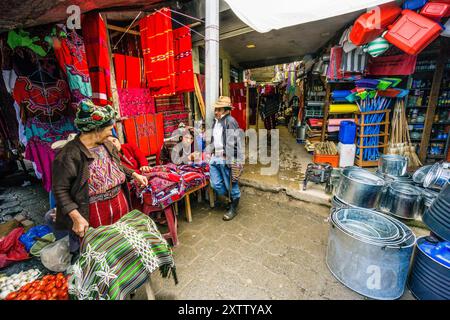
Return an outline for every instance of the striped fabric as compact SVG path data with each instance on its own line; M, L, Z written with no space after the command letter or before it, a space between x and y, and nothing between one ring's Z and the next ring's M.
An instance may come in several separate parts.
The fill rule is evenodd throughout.
M347 53L344 51L342 55L342 63L341 67L343 72L360 73L364 73L364 72L366 68L367 60L367 55L364 51L362 47L359 47Z
M364 46L364 50L373 57L378 57L389 49L390 45L388 41L382 37L379 37L376 39Z
M100 227L95 229L90 228L83 239L80 250L80 258L72 267L70 271L72 275L69 279L69 293L72 298L83 300L121 300L145 283L153 272L159 268L163 277L168 277L172 274L177 285L177 280L174 261L171 250L152 220L138 210L133 210L113 225Z
M158 113L163 113L164 117L164 134L165 138L170 137L173 131L177 129L179 124L182 122L187 124L189 118L189 114L186 110L184 102L183 94L179 94L169 97L161 97L155 99L156 109Z

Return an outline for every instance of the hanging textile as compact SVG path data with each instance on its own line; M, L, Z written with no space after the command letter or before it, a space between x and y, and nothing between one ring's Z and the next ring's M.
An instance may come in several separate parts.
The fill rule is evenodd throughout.
M188 112L186 110L183 97L183 94L176 94L175 96L155 98L156 110L159 113L163 113L164 117L164 135L166 138L170 136L174 130L178 128L178 124L182 122L186 124L188 122L189 116Z
M114 54L115 77L116 77L117 88L141 88L142 86L141 61L141 58L119 54Z
M72 275L69 282L69 294L80 300L124 300L128 294L133 292L146 282L151 274L158 269L164 279L172 274L177 284L176 270L171 249L158 230L154 222L146 215L134 209L112 225L95 228L91 228L87 231L80 248L80 258L69 271ZM109 250L112 246L115 250Z
M153 115L147 114L128 118L122 122L125 132L127 142L136 144L146 157L152 155L158 155L164 142L163 114L157 114Z
M53 46L56 58L62 70L66 74L73 102L77 105L83 99L92 97L92 89L90 81L89 68L87 62L86 52L83 40L75 31L70 32L59 32L59 36L54 38L53 42Z
M247 128L247 91L245 83L230 83L230 96L233 108L231 114L237 121L241 129L246 130Z
M189 92L194 91L194 80L192 54L192 47L191 32L188 26L176 29L173 31L174 45L175 61L176 83L176 92Z
M341 67L343 72L358 73L364 74L368 58L368 54L364 52L363 47L359 47L347 53L343 49L342 59L342 63Z
M155 104L154 99L151 95L149 89L145 88L131 88L127 89L118 89L119 101L120 109L122 117L128 117L140 115L151 114L155 114Z
M110 64L107 40L107 32L105 23L99 13L90 13L83 16L82 23L82 30L86 53L92 89L92 100L95 104L103 106L112 103L110 72Z
M145 76L147 81L147 85L151 90L153 97L169 96L174 94L176 90L175 81L174 46L171 18L171 12L169 8L164 8L140 20L141 41L143 52L145 71Z

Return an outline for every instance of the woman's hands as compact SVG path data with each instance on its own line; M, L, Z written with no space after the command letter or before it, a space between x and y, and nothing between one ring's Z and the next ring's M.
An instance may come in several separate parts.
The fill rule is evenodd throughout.
M148 185L148 179L146 177L135 172L132 175L133 178L139 183L140 187L144 187Z
M72 228L73 232L79 236L79 237L83 238L85 234L89 227L89 224L84 217L80 214L78 210L74 210L69 213L69 215L73 222L73 226Z
M150 172L151 168L148 166L142 166L140 169L141 172L146 173L146 172Z

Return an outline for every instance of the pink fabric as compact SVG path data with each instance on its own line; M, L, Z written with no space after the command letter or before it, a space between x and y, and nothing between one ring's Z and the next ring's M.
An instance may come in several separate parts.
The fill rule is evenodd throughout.
M52 183L51 176L52 178L52 163L55 157L55 152L51 149L50 144L44 142L34 137L29 140L25 150L25 159L29 160L35 163L36 169L42 176L42 180L44 188L47 192L50 192Z
M154 99L151 95L150 90L145 88L131 88L127 89L118 89L120 109L122 117L128 117L149 114L156 114L155 103Z
M354 119L352 118L348 119L329 119L328 121L328 125L331 126L339 126L342 121L347 121L354 122Z

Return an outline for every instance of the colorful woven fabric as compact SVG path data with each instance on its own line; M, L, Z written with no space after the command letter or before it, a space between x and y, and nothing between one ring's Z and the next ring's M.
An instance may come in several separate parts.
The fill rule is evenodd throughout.
M186 123L188 122L189 115L185 107L183 96L182 94L178 94L168 97L161 97L155 99L156 109L158 113L164 113L164 136L169 138L173 131L176 130L181 122Z
M103 145L89 150L95 155L96 159L92 161L89 165L90 176L88 184L89 184L89 197L105 193L109 190L124 183L126 179L125 174L120 169L116 163L112 160L108 152Z
M145 71L145 75L147 82L147 86L152 90L152 95L156 97L173 95L176 91L176 82L174 56L174 46L171 17L171 12L169 8L162 8L162 9L140 20L140 25L141 41L143 52Z
M118 221L122 217L128 213L129 211L128 203L122 189L120 189L119 193L111 199L101 201L97 201L89 205L89 225L94 228L101 226L105 226L110 225Z
M247 92L245 83L230 83L230 96L232 103L233 109L230 114L235 118L239 125L240 129L247 130L247 109L246 111L247 105L246 106Z
M147 114L128 118L123 121L123 125L127 141L136 144L146 157L147 156L159 154L164 141L163 114L157 114L153 115Z
M194 91L194 80L192 54L192 44L190 28L188 27L184 27L173 30L174 45L175 61L176 85L176 92L187 92Z
M48 192L50 192L52 185L52 164L55 157L55 151L51 149L50 144L42 141L34 137L28 141L25 151L25 159L32 161L35 165L35 169L37 176L42 178L43 188Z
M56 58L62 70L66 74L73 101L76 104L86 98L91 98L92 94L92 90L89 73L89 68L87 63L86 52L83 40L74 30L73 32L65 33L67 37L62 37L61 35L53 41L53 46Z
M141 73L141 59L137 57L119 54L114 54L115 75L116 79L117 86L119 89L130 88L139 88L143 87L143 76Z
M146 88L131 88L127 89L118 89L119 100L121 115L123 117L138 116L136 115L155 114L155 104L154 99L151 95L150 90Z
M183 96L182 94L179 94L168 97L163 97L155 98L156 111L159 113L171 111L185 111L185 106Z
M169 277L172 273L176 284L177 280L175 265L171 250L152 220L141 212L134 210L123 217L113 225L100 227L95 229L90 228L83 239L80 250L80 258L73 266L69 272L73 275L69 278L69 293L73 298L81 300L121 300L145 283L158 267L163 277Z
M70 94L67 83L63 80L58 80L53 84L48 84L47 86L43 87L31 81L28 77L21 76L17 78L13 92L13 96L15 100L21 108L21 118L23 123L27 123L27 119L37 117L43 122L50 122L59 120L63 117L69 115L73 116L76 110L69 108Z
M107 40L107 32L105 23L99 13L90 13L83 16L82 23L82 30L89 69L89 73L92 87L92 99L95 104L102 105L108 104L112 101L110 73L110 64Z

